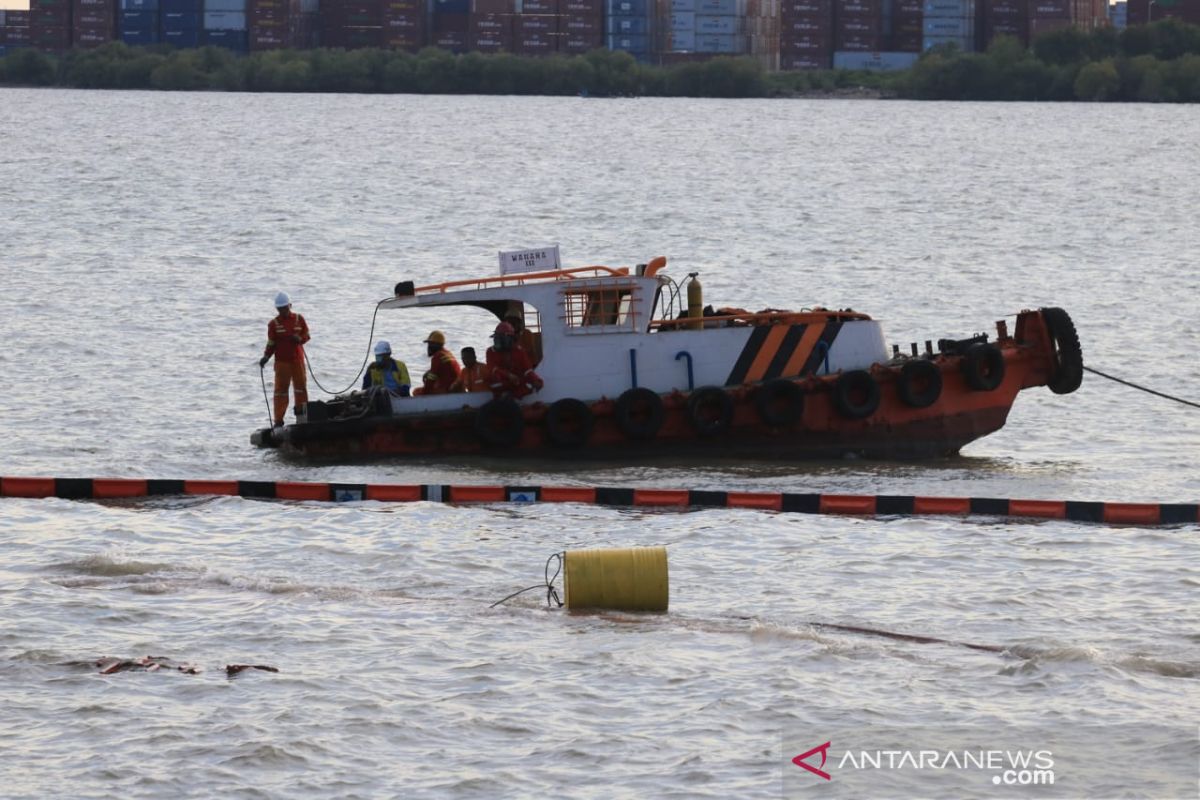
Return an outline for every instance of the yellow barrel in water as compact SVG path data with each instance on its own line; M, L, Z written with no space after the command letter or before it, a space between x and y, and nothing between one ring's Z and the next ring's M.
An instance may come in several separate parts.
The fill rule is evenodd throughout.
M668 571L666 547L659 547L567 551L564 555L564 581L565 605L570 610L588 609L601 610L666 612L668 605Z

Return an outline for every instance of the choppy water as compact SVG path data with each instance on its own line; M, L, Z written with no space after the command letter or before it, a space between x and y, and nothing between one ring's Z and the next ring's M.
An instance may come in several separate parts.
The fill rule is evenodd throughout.
M341 389L362 360L373 305L401 277L426 282L493 270L497 248L559 241L568 262L628 264L666 253L676 275L701 270L709 302L743 306L852 306L885 320L891 342L970 334L1021 308L1060 304L1074 315L1089 364L1195 399L1200 393L1195 356L1200 165L1194 108L838 102L263 96L0 90L0 474L625 485L1181 502L1200 500L1198 412L1091 378L1076 395L1024 392L1004 429L950 460L927 463L511 465L493 461L307 467L249 447L246 436L266 417L256 361L275 290L288 289L315 334L310 353L322 384ZM315 797L464 796L779 796L794 741L820 730L879 724L979 727L1156 724L1195 735L1200 712L1195 525L1161 530L971 519L840 519L719 510L687 513L596 508L280 503L226 498L107 503L0 500L0 795ZM489 611L489 602L540 579L547 555L568 547L668 544L673 598L666 617L566 616L531 594ZM484 341L486 317L380 315L380 332L414 365L429 328L446 329L453 346ZM126 672L105 676L72 662L149 653L201 665L202 675ZM854 625L1009 648L1005 654L839 633L810 623ZM271 663L282 671L224 678L223 665ZM1131 778L1110 795L1154 795Z

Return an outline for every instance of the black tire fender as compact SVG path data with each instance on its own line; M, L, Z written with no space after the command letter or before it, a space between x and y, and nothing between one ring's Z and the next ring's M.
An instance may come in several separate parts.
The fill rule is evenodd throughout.
M591 435L594 423L594 416L588 405L580 400L572 398L563 398L551 404L545 416L544 424L547 438L554 444L561 447L579 447L586 444Z
M475 431L486 445L498 447L510 447L519 443L524 427L524 416L520 406L515 400L506 397L490 400L478 409L475 419Z
M934 362L924 359L907 362L901 369L897 381L897 391L902 401L907 405L914 408L925 408L934 404L940 397L943 386L942 372Z
M996 345L984 343L976 343L969 347L963 359L962 368L968 386L975 391L992 391L999 387L1004 380L1006 369L1004 355Z
M720 387L708 386L694 390L688 397L686 408L687 418L694 430L702 437L714 436L728 431L732 424L734 405L732 397Z
M793 380L782 378L775 378L759 388L755 396L755 406L758 414L764 423L773 428L791 427L800 421L803 417L805 398L804 392L800 385Z
M628 389L618 397L614 407L614 416L618 427L629 439L644 440L654 439L666 418L662 399L657 393L642 387Z
M881 398L881 391L878 383L867 370L853 370L844 373L837 379L833 392L834 404L839 413L845 417L856 420L869 418L878 409Z
M1068 313L1061 308L1052 307L1041 309L1041 314L1052 344L1054 368L1051 378L1047 385L1055 394L1070 394L1081 386L1083 375L1083 360L1081 347L1076 329Z

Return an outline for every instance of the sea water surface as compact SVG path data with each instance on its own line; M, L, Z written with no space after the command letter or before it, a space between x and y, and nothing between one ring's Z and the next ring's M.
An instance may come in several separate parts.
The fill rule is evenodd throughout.
M949 459L918 463L674 460L609 463L461 460L305 466L248 445L267 417L257 363L276 290L287 290L311 327L314 376L331 391L351 383L369 342L374 304L401 278L421 284L496 272L496 250L558 242L568 264L632 265L665 254L674 277L700 271L708 303L746 307L853 307L883 320L890 343L967 336L1025 308L1061 305L1075 318L1088 365L1194 400L1200 399L1196 360L1200 174L1195 107L935 103L119 93L3 89L0 108L0 474L417 483L561 484L1164 502L1200 501L1200 412L1089 376L1075 395L1022 392L1005 428ZM1155 529L981 518L837 518L729 510L655 511L568 505L328 504L181 497L131 502L0 499L0 797L770 797L793 791L790 742L817 744L820 731L886 724L996 732L1022 727L1155 725L1194 739L1200 717L1197 525ZM495 599L541 580L546 557L565 548L667 545L672 607L666 615L565 615L533 592L491 609ZM483 312L381 312L375 331L419 374L427 332L444 329L453 348L485 345L490 320ZM90 659L152 655L198 664L202 673L96 673ZM813 623L841 624L1000 647L1001 653L840 632ZM1104 796L1164 796L1133 776L1105 787ZM224 677L227 663L271 664L281 670ZM945 796L933 785L884 794Z

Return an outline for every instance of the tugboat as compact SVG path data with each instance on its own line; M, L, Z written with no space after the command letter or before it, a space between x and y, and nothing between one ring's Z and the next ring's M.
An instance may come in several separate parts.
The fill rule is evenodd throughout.
M1045 385L1056 394L1070 394L1082 384L1083 364L1078 336L1069 315L1059 307L1020 311L1010 333L1006 319L997 322L994 340L986 334L910 345L910 352L888 351L880 323L853 310L758 310L705 307L696 272L682 285L664 273L665 257L629 269L595 266L506 274L419 287L403 280L380 306L383 310L467 306L490 311L499 322L517 316L524 324L541 359L536 368L544 383L540 391L521 398L480 392L399 397L379 389L310 402L295 424L255 431L251 443L301 458L323 460L499 453L507 457L561 454L576 458L616 458L657 454L774 459L837 458L915 459L956 455L963 446L1002 427L1019 390Z

